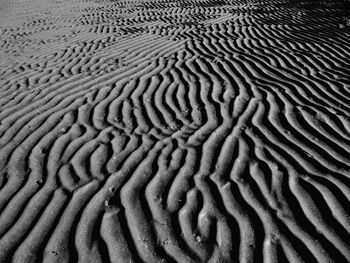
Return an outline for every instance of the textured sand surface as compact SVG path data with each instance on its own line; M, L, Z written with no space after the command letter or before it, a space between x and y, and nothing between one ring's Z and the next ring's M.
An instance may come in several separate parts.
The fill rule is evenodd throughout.
M224 262L350 262L350 2L345 0L324 1L312 0L216 0L0 0L0 262L42 262L53 263L76 262Z

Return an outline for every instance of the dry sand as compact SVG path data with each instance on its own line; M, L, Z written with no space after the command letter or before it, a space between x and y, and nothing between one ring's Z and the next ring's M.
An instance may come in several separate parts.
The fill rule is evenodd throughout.
M0 262L45 262L49 263L78 262L229 262L350 262L350 2L343 0L318 1L276 0L207 0L0 0Z

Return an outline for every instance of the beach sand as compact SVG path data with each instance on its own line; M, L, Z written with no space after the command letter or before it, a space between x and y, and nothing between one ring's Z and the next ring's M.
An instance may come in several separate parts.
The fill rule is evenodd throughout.
M292 262L350 262L350 1L290 0L70 0L0 0L0 262L92 263L99 262L222 262Z

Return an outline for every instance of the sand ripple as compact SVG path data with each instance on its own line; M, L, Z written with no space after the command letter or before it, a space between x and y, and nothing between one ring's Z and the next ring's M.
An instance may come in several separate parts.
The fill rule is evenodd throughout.
M267 262L350 262L350 2L341 0L331 1L291 1L287 0L245 1L184 0L118 1L63 0L43 1L5 0L0 10L0 262Z

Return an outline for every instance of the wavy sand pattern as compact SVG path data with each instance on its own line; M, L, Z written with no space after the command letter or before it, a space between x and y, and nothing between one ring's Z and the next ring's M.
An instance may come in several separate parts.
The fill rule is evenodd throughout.
M324 1L316 0L222 0L1 0L0 12L0 262L243 262L350 262L350 2L345 0Z

